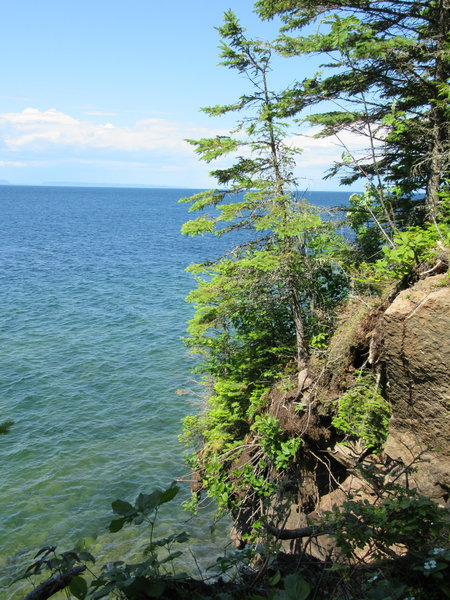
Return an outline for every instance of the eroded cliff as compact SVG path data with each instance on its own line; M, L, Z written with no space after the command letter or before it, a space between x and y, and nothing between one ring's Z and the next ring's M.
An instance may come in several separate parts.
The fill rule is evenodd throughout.
M312 364L315 369L300 396L293 385L291 390L273 389L270 396L269 414L275 416L289 435L301 437L302 442L286 493L278 497L269 511L274 532L283 540L284 551L297 552L310 532L308 526L322 521L324 514L354 496L372 502L379 498L376 480L369 482L362 475L363 471L377 472L378 483L394 482L432 499L442 506L449 504L450 470L449 426L450 422L450 290L448 273L421 278L403 291L393 290L383 303L368 298L351 301L345 309L326 356ZM362 370L370 373L380 394L389 402L392 412L384 448L368 448L365 442L344 433L332 425L342 393L356 385ZM309 552L323 559L333 553L333 539L323 536L310 538ZM251 502L247 509L240 512L236 520L237 537L246 532L255 512ZM250 443L246 458L252 454Z
M378 332L383 341L382 360L384 365L386 381L386 397L392 405L392 416L389 428L389 434L384 450L387 456L406 465L420 455L420 460L415 463L416 471L410 474L410 484L416 486L421 493L441 503L448 503L450 487L450 292L447 274L441 274L418 281L412 288L402 291L384 313L383 317L378 326Z

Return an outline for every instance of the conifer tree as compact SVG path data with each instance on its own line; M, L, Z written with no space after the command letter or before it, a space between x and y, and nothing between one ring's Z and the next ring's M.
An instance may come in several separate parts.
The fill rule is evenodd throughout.
M370 151L365 158L352 161L344 160L332 170L332 174L346 169L341 181L349 183L361 177L379 178L378 187L387 183L393 186L397 202L392 203L392 198L381 198L387 220L394 219L399 202L425 191L426 216L434 220L438 212L439 196L450 169L450 89L449 85L450 69L449 33L450 3L446 0L383 0L379 2L367 0L257 0L256 5L261 18L270 18L277 14L285 21L284 33L280 41L280 50L288 55L305 54L322 54L327 58L324 71L301 81L285 95L291 101L290 114L299 114L305 107L319 104L326 99L335 105L305 119L311 123L321 125L323 135L339 134L344 130L368 134L372 141ZM315 24L314 33L302 33L311 24Z
M323 299L324 272L328 269L331 282L337 275L331 267L332 223L323 222L318 211L293 193L295 155L298 151L286 145L287 124L280 119L285 107L281 98L270 90L268 82L272 50L269 44L248 39L234 14L228 10L223 26L218 28L222 38L221 52L222 64L246 76L251 84L251 93L241 96L235 104L214 106L203 110L213 117L231 112L244 113L233 135L191 141L202 160L209 162L230 154L235 158L232 166L211 171L221 189L203 192L185 200L192 203L191 211L202 211L202 215L184 225L182 232L191 235L213 232L221 236L239 230L249 230L244 244L235 246L229 255L209 265L190 267L199 277L198 288L190 294L190 299L198 308L190 327L191 345L198 349L202 347L209 356L209 370L214 369L212 363L230 366L230 358L225 359L225 339L229 345L249 328L237 344L251 347L258 335L262 335L259 346L252 359L257 364L264 355L273 359L278 352L285 355L290 335L294 336L300 388L307 375L307 320L311 321L311 308ZM215 213L209 215L205 210L215 208ZM215 337L207 336L214 329ZM220 354L223 360L215 360Z

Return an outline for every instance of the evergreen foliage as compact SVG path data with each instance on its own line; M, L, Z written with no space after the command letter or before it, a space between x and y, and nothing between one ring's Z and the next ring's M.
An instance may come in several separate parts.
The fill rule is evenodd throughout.
M228 187L204 192L182 200L191 203L190 211L201 211L200 216L186 223L181 231L187 235L213 233L223 237L245 229L246 240L234 246L228 254L206 264L193 265L188 269L196 276L197 286L187 298L195 306L195 314L189 325L186 343L193 352L201 355L202 361L197 370L206 376L205 380L211 391L206 415L186 421L185 439L199 442L203 450L192 460L202 473L208 490L225 506L233 506L232 489L227 472L230 462L238 454L242 438L251 431L257 431L261 439L261 457L233 476L245 486L262 489L250 472L260 469L261 475L273 466L278 470L294 459L300 442L286 439L281 430L268 426L268 415L256 417L255 404L260 404L266 390L281 377L286 367L294 361L297 372L304 373L308 365L308 341L329 330L333 322L333 309L346 295L346 281L338 259L345 244L336 232L336 224L330 220L324 220L320 212L295 193L295 182L292 171L297 151L285 144L288 124L279 118L285 110L284 100L268 87L272 50L269 44L248 39L234 14L229 10L220 29L222 64L247 76L252 88L234 104L203 109L213 117L228 112L243 113L234 131L239 137L220 136L191 142L202 160L209 162L231 153L234 162L231 167L211 171L219 185Z
M190 266L198 284L188 297L196 312L189 325L187 346L202 359L196 371L202 373L207 387L208 407L205 414L186 419L184 438L196 449L190 464L201 473L204 487L225 507L236 508L237 496L244 497L246 488L265 496L274 490L269 475L292 465L302 440L288 437L266 413L268 390L293 367L299 374L299 395L308 370L310 351L325 351L327 338L333 326L335 308L347 295L351 277L354 291L363 281L373 294L376 282L401 278L423 261L436 257L436 246L448 244L446 175L448 166L448 145L441 118L448 124L448 105L441 101L447 85L442 79L447 59L441 19L447 8L433 4L418 8L415 3L384 2L377 5L357 0L312 3L307 0L259 0L256 5L263 19L280 13L285 21L284 31L275 45L249 39L234 13L228 11L220 31L222 64L246 76L251 89L234 103L204 109L211 117L233 112L239 116L233 135L190 141L202 160L209 162L229 156L232 166L212 171L219 188L184 199L199 216L183 225L183 234L231 236L243 229L247 237L222 257L204 264ZM353 233L346 242L336 234L336 224L295 194L294 164L299 151L285 145L292 118L322 127L319 135L340 135L344 130L367 136L369 152L361 159L345 151L341 163L333 167L332 174L344 168L343 183L365 178L365 193L351 195L346 220ZM385 438L390 407L366 377L342 395L334 425L347 435L361 439L370 450L380 450ZM328 59L323 71L277 94L268 87L273 51L288 55L323 54ZM254 454L240 470L233 467L249 438L258 440ZM303 28L316 23L315 33L302 34ZM417 193L425 189L425 211ZM317 105L319 113L308 110Z
M368 179L377 188L381 206L387 202L382 187L385 181L396 187L393 195L414 202L413 194L426 189L427 215L434 220L438 211L439 195L449 170L450 65L449 42L450 7L445 0L385 0L378 2L355 0L322 0L318 2L307 0L257 0L256 5L260 15L267 19L279 14L285 22L284 32L280 39L280 50L287 55L322 54L327 61L322 71L298 83L284 95L284 101L290 103L289 114L297 114L307 107L318 105L326 101L323 111L303 118L308 122L322 127L320 135L338 135L344 130L365 135L368 139L368 153L362 158L351 157L345 152L342 162L332 167L331 174L344 170L342 181L348 183L362 177ZM301 34L308 25L314 25L314 33ZM385 206L386 217L392 220L388 206Z
M360 2L356 0L313 3L308 0L259 0L256 5L263 19L281 14L286 24L276 44L248 39L234 14L229 11L221 28L223 65L247 76L252 89L232 104L203 109L213 117L232 112L242 115L232 135L192 141L201 159L208 162L231 155L233 165L212 171L219 188L185 199L200 216L184 225L182 233L226 236L245 229L246 240L215 261L190 267L198 283L188 298L197 310L189 325L187 345L203 358L198 368L207 386L208 406L204 414L186 419L184 439L195 448L189 464L199 473L205 490L223 507L236 512L254 507L254 530L264 527L265 511L273 510L274 492L283 493L304 440L286 432L268 408L270 390L292 370L299 372L298 398L312 351L326 353L327 339L333 325L335 307L345 299L350 286L357 293L361 281L372 294L378 282L402 279L424 261L433 261L449 242L447 177L449 161L448 128L448 51L445 19L449 9L440 2ZM343 183L365 180L365 192L351 195L345 219L352 233L346 241L336 235L336 226L293 192L295 184L293 173L297 152L285 145L292 120L320 127L319 137L333 135L340 141L344 130L366 136L368 149L364 157L352 156L345 147L341 161L331 168L330 175L341 173ZM353 387L340 381L341 393L332 425L350 442L362 442L369 453L383 450L391 411L369 371L360 375ZM270 59L274 50L287 56L317 54L327 57L322 71L277 94L269 89Z

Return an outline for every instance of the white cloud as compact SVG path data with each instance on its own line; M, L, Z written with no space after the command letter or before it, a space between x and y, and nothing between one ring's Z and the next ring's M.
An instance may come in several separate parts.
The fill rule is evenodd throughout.
M183 139L215 135L217 131L209 130L184 123L180 123L158 118L150 118L139 121L131 126L115 125L111 122L103 123L80 119L54 109L43 111L33 108L28 108L19 113L6 113L0 115L0 139L6 149L16 151L23 150L40 150L53 147L70 147L90 149L105 149L129 152L138 151L160 151L180 153L192 153L192 147Z
M213 168L226 168L234 157L223 157L211 165L197 159L192 146L183 140L189 138L196 139L228 134L227 130L174 121L160 115L136 120L132 125L124 125L110 113L103 111L97 107L83 106L85 117L77 117L53 108L43 111L36 108L28 108L21 112L0 114L0 141L2 177L9 177L9 170L27 174L30 181L38 171L46 174L41 176L47 180L52 179L118 181L119 177L125 181L154 182L154 178L165 185L193 185L198 187L214 185L207 173ZM336 138L314 138L316 128L291 137L287 142L293 146L303 148L303 153L297 157L297 172L299 179L320 180L326 170L334 161L339 159L344 149ZM349 150L355 153L367 146L367 139L349 132L343 134L342 140ZM239 154L245 154L245 149L241 148Z
M0 145L6 150L16 152L39 152L72 148L80 150L104 150L130 153L135 152L161 152L192 155L193 149L184 139L189 138L209 137L227 132L176 122L161 118L148 118L136 121L132 126L117 125L110 121L100 123L100 117L111 117L115 114L111 113L92 111L89 115L99 117L96 121L77 118L53 108L43 111L33 108L27 108L22 112L0 114ZM340 141L335 137L319 138L312 137L318 132L318 128L313 128L301 135L292 136L288 141L292 146L302 148L303 152L298 161L300 166L325 166L338 159L345 149L357 153L368 145L366 137L349 132L343 132Z
M21 167L26 166L29 164L25 161L8 161L0 160L0 167Z
M368 136L349 131L343 131L338 136L330 136L321 138L313 137L319 132L319 128L315 127L310 129L303 134L292 136L287 142L293 147L302 149L303 151L298 160L299 166L321 166L328 167L335 161L340 159L343 152L349 152L356 158L361 155L367 153L367 149L369 145L369 140Z

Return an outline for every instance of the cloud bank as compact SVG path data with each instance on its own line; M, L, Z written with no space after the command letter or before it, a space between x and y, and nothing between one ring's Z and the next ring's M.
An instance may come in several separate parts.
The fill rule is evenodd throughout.
M211 135L211 131L188 125L157 118L150 118L137 121L133 126L118 126L109 122L101 123L79 119L55 109L43 111L33 108L28 108L19 113L7 113L0 115L0 137L4 148L11 150L43 150L58 146L91 149L103 149L127 152L158 151L182 153L192 153L190 145L184 141L185 138Z
M209 128L195 124L154 117L137 120L130 125L119 124L120 116L106 111L94 110L80 118L55 109L42 110L27 107L23 112L0 113L0 150L2 154L0 162L0 176L11 177L10 170L24 173L29 168L28 180L33 180L39 171L45 179L63 177L65 165L71 179L78 177L107 179L121 177L128 181L152 182L156 180L164 185L208 186L215 184L207 175L211 168L227 167L231 158L223 158L213 165L199 162L192 146L184 140L228 134L226 130ZM355 154L368 143L365 138L352 133L344 133L340 141L335 138L313 138L318 129L310 129L302 135L294 135L286 142L304 150L298 157L297 176L319 182L327 168L347 149Z

